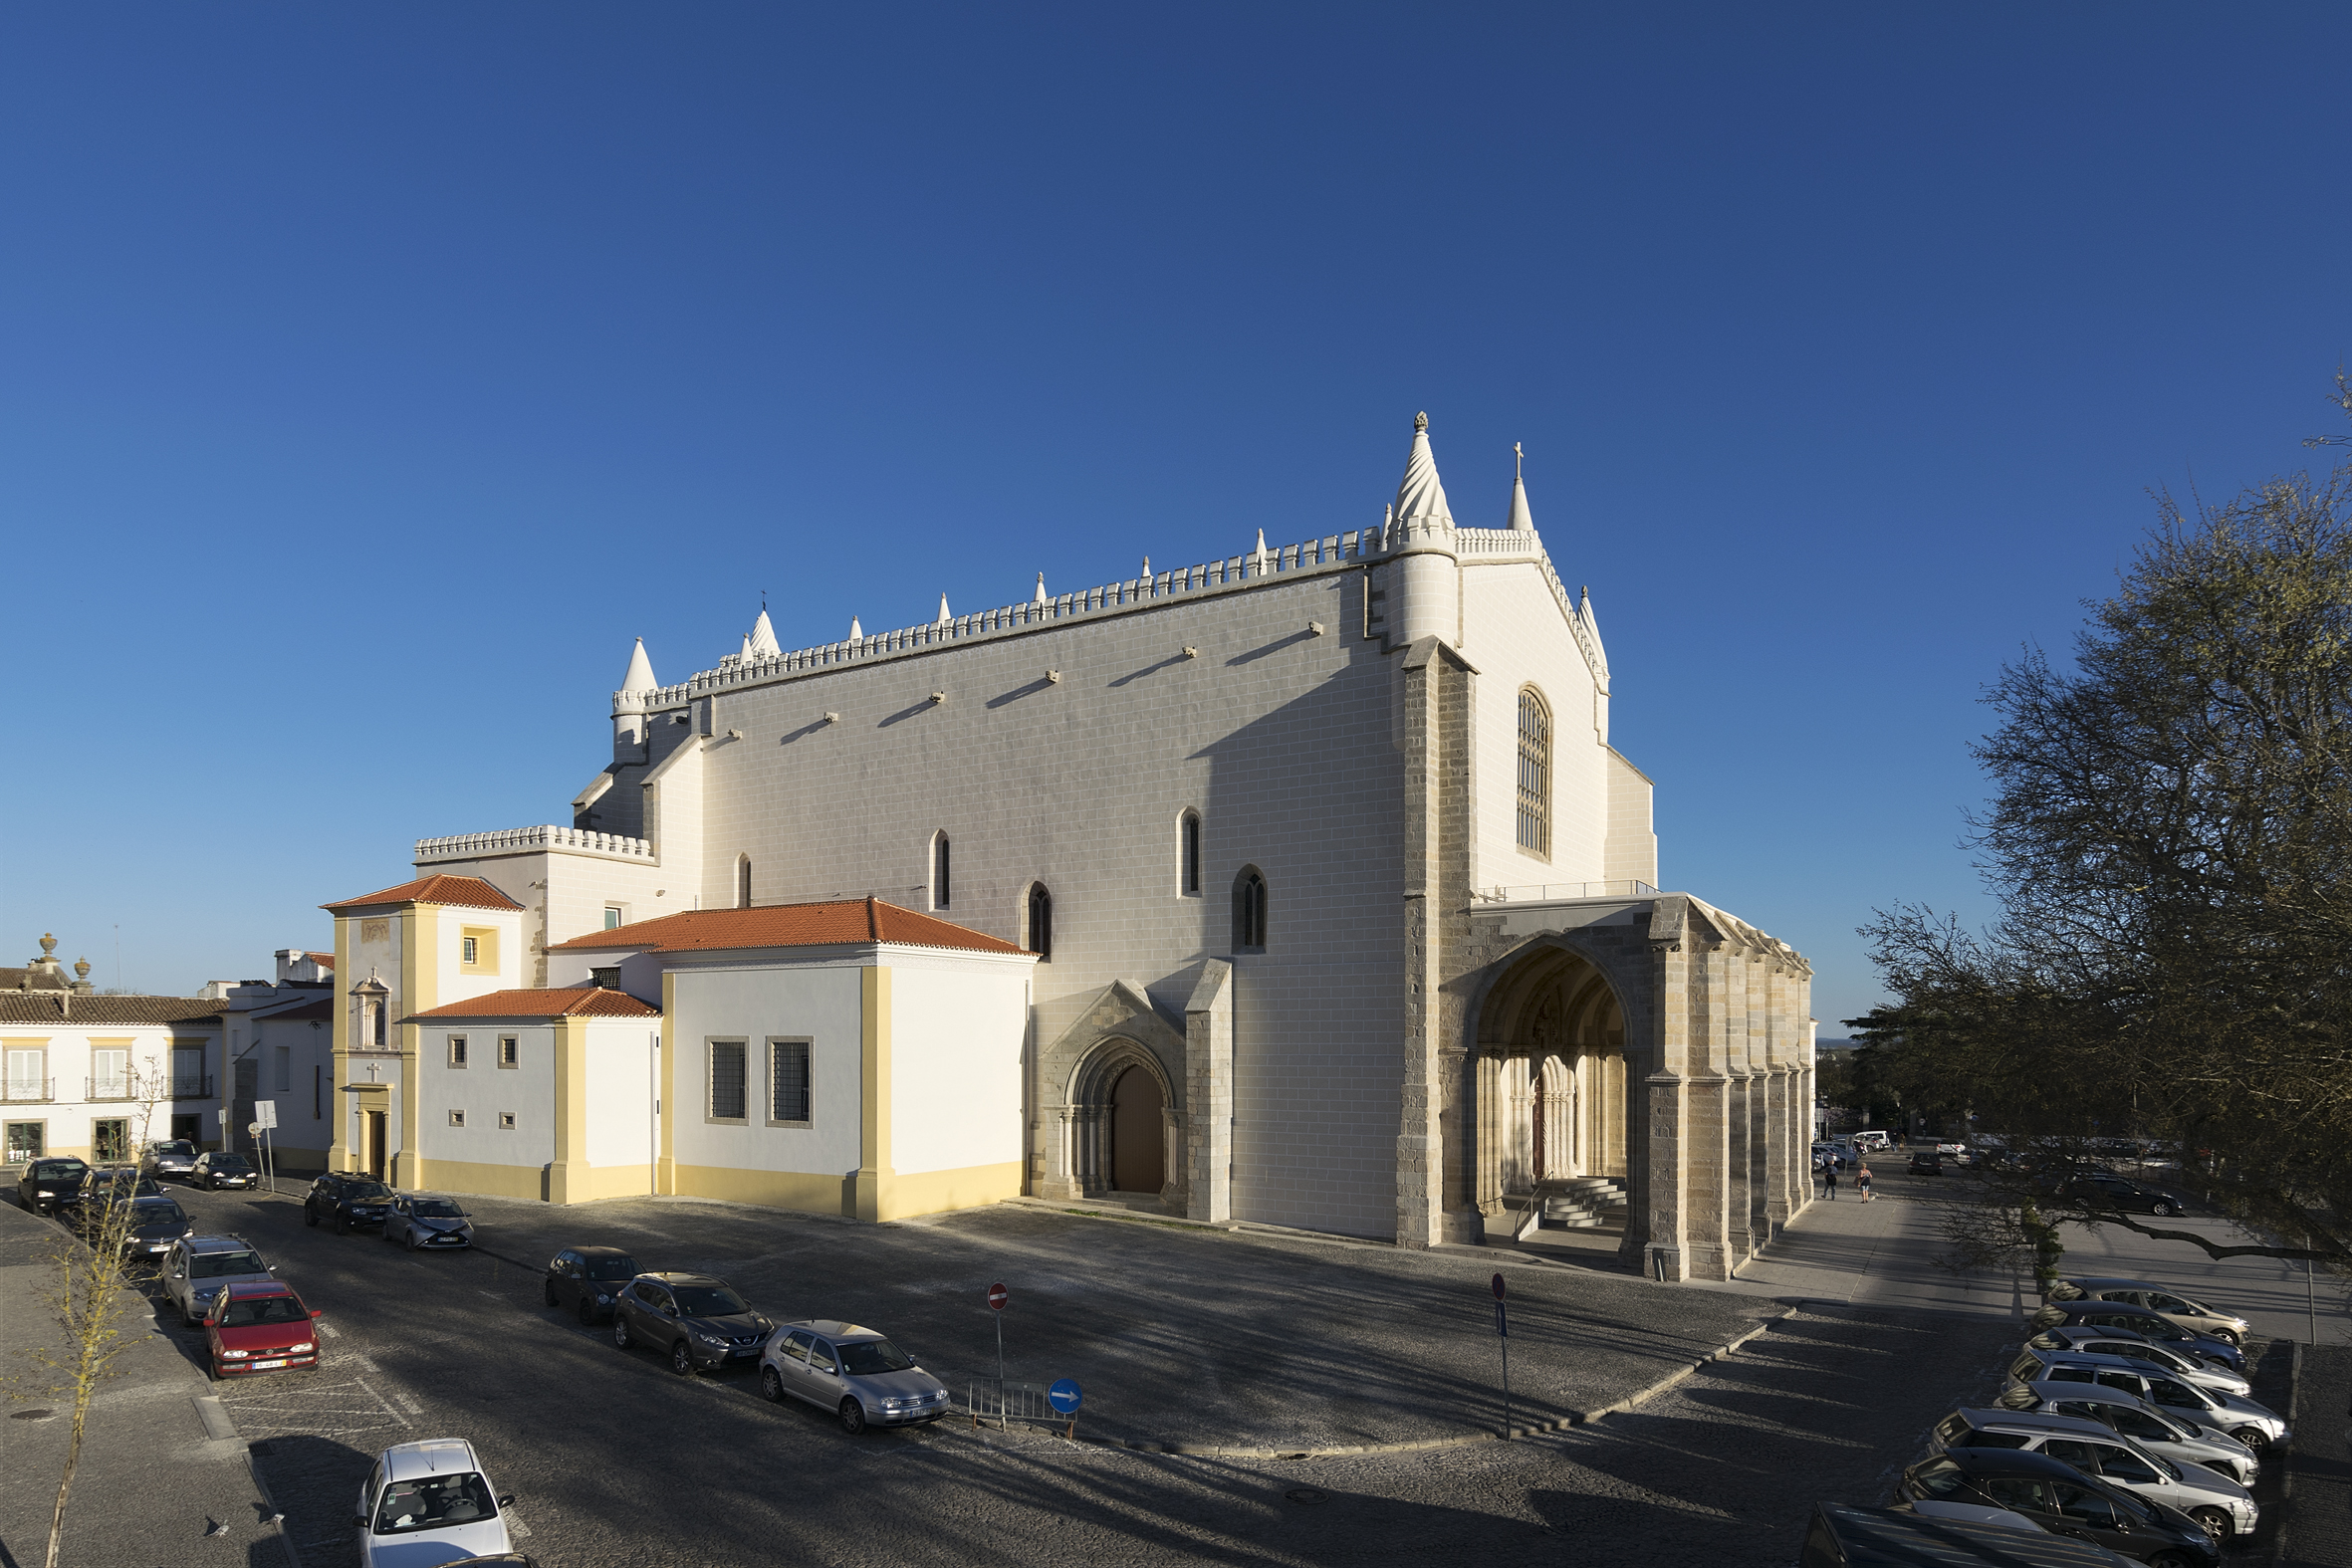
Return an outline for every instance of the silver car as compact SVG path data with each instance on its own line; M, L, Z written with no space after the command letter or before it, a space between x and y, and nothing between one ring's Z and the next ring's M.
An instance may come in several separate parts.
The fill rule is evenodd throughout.
M2151 1452L2099 1422L2046 1413L2019 1413L2004 1409L1955 1411L1935 1428L1933 1447L1940 1453L1960 1448L1979 1447L2040 1453L2193 1518L2221 1546L2234 1536L2251 1536L2258 1521L2258 1509L2248 1490L2236 1481L2194 1462L2180 1463Z
M1996 1401L2002 1409L2036 1411L2096 1421L2163 1456L2202 1465L2251 1488L2260 1467L2254 1453L2224 1432L2195 1423L2181 1412L2162 1410L2122 1391L2077 1382L2031 1384L2009 1388Z
M2155 1368L2213 1391L2242 1396L2250 1393L2250 1383L2236 1372L2198 1355L2155 1344L2136 1332L2093 1326L2064 1325L2040 1331L2025 1342L2028 1348L2071 1351L2079 1354L2112 1355L2151 1364Z
M275 1273L248 1241L232 1235L187 1236L178 1241L162 1264L161 1277L165 1294L178 1309L183 1323L192 1327L204 1320L214 1297L230 1284L271 1281Z
M834 1320L806 1320L782 1326L769 1340L761 1356L761 1390L771 1402L795 1398L835 1413L846 1431L855 1435L870 1425L895 1426L932 1422L949 1412L948 1388L876 1330Z
M2252 1400L2202 1388L2181 1379L2148 1371L2146 1363L2135 1363L2122 1357L2027 1350L2009 1367L2008 1382L2016 1386L2044 1382L2073 1382L2099 1385L2127 1393L2205 1426L2221 1429L2259 1455L2269 1444L2284 1442L2290 1433L2284 1419Z
M397 1194L391 1200L380 1231L384 1239L401 1242L408 1250L464 1248L471 1245L473 1234L469 1217L453 1199L425 1194Z
M2108 1277L2084 1277L2064 1280L2051 1290L2050 1299L2057 1302L2082 1297L2128 1302L2158 1312L2182 1328L2228 1341L2240 1345L2251 1327L2242 1317L2215 1308L2148 1281Z

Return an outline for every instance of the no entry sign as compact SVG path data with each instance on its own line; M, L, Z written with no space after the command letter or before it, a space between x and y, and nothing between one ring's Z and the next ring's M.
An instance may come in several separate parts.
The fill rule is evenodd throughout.
M1498 1271L1492 1276L1491 1289L1496 1300L1500 1302L1505 1299L1507 1292L1506 1280L1503 1274Z
M991 1309L1001 1312L1007 1306L1009 1299L1009 1292L1005 1283L999 1282L989 1286L986 1299Z

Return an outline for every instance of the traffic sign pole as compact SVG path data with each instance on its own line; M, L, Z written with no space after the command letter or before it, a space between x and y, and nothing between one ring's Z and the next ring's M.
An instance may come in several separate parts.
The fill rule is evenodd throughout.
M1509 1335L1506 1302L1507 1287L1504 1276L1498 1271L1492 1278L1491 1288L1496 1301L1495 1312L1496 1331L1501 1347L1504 1414L1503 1435L1505 1441L1510 1441L1513 1433L1508 1353Z
M989 1287L986 1296L988 1304L996 1316L1000 1401L1004 1400L1005 1384L1005 1371L1002 1336L1003 1313L1009 1301L1009 1291L1002 1282L995 1282Z

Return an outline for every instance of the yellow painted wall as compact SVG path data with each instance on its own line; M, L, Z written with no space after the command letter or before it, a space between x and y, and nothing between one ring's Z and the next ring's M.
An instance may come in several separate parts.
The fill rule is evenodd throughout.
M880 1220L897 1220L996 1203L1022 1194L1023 1163L1017 1160L1003 1164L890 1177L883 1185Z
M543 1198L544 1180L541 1166L509 1166L485 1163L429 1159L419 1161L422 1179L411 1189L539 1201Z

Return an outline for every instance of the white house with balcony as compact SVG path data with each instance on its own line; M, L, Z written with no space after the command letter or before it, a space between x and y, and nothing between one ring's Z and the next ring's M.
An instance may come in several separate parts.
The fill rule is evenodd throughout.
M44 935L42 956L17 973L17 985L0 991L0 1130L9 1165L44 1156L73 1156L95 1163L135 1159L142 1142L180 1137L204 1147L219 1147L219 1080L224 1036L221 1002L201 999L94 995L83 964L81 979L66 981L54 956L55 938Z
M611 759L573 800L571 823L420 840L414 882L490 890L355 969L339 936L339 1075L421 1050L415 996L386 1013L359 987L413 987L421 950L496 900L502 986L560 988L550 960L600 933L693 913L874 899L952 923L1030 955L1017 1105L971 1112L1012 1122L1020 1158L954 1192L957 1204L1025 1192L1390 1238L1404 1244L1515 1238L1545 1209L1621 1211L1622 1252L1656 1277L1724 1277L1808 1198L1809 967L1783 944L1687 893L1661 891L1648 777L1609 745L1611 672L1588 593L1563 582L1519 478L1496 486L1497 527L1463 527L1453 515L1423 419L1383 517L1237 554L1060 594L1038 585L1018 602L868 635L845 603L849 634L786 650L764 610L739 647L679 684L661 685L640 642L610 707ZM721 1094L733 1058L686 1028L668 1065L683 1114ZM719 1163L656 1165L663 1191L745 1192ZM757 1033L793 1036L801 1005L780 992ZM947 1012L916 1053L944 1061L959 1027ZM771 1184L766 1202L824 1207L815 1188Z

